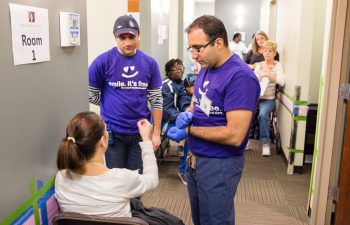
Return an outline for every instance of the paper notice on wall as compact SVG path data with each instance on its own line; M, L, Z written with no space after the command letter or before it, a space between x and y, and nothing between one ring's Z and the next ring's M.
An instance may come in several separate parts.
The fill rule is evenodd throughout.
M48 10L46 9L28 6L9 3L11 22L12 45L13 53L14 65L27 64L32 63L36 63L46 61L50 61L49 34L49 29Z

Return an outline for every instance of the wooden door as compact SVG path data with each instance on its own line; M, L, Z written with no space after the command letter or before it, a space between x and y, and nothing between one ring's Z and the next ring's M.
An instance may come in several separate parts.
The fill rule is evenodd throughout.
M349 100L347 104L346 121L345 130L343 140L343 145L341 161L339 179L339 192L338 201L336 205L335 225L343 225L350 224L350 215L349 217L350 209L350 104Z

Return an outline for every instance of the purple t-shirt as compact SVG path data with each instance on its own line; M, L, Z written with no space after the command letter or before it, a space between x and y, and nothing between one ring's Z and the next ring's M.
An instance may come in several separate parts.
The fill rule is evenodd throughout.
M150 119L151 112L148 107L147 96L147 90L161 88L162 83L158 65L155 60L138 49L136 54L130 57L120 54L117 48L115 47L97 57L89 67L89 86L100 89L101 91L101 98L100 103L101 115L107 125L107 129L123 134L138 134L137 121L145 118Z
M255 75L249 67L235 54L224 63L224 64L217 68L201 69L195 84L194 97L194 112L192 121L194 126L225 126L227 123L226 112L233 110L241 110L243 109L255 112L260 90L260 85ZM189 139L189 149L196 154L203 156L222 158L243 154L248 138L248 131L245 138L241 146L236 146L220 144L214 142L206 141L202 139L190 136ZM200 107L200 102L203 94L212 101L210 109L209 117L204 113Z

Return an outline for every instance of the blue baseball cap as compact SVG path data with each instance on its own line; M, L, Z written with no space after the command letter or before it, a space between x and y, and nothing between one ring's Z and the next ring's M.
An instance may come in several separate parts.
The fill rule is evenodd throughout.
M122 34L127 33L134 35L132 36L137 36L139 32L139 26L136 20L130 15L123 15L125 16L121 16L116 19L113 30L114 35L117 37Z

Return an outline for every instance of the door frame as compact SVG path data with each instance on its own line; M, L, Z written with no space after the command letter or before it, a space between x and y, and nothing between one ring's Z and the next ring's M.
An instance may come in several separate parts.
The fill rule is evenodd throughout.
M339 173L339 195L338 200L336 204L335 210L335 225L350 224L350 217L347 215L350 210L350 163L349 165L350 158L350 139L344 138L343 142ZM348 101L347 105L347 109L345 123L345 129L343 137L350 136L350 104Z
M321 99L319 132L317 149L315 170L314 177L314 192L312 204L311 221L311 225L326 224L330 224L333 207L333 201L328 198L328 191L330 186L337 186L338 181L339 165L342 141L344 133L344 114L346 107L343 101L339 99L338 95L339 91L339 85L345 81L347 75L347 71L349 51L349 45L344 40L348 41L350 37L349 29L346 29L346 23L349 23L349 6L347 0L327 0L327 7L331 15L326 23L329 34L325 35L324 56L321 80L321 84L324 83L324 87Z

